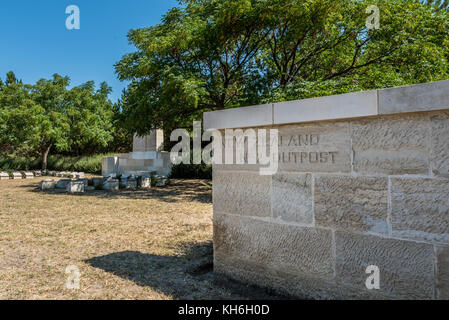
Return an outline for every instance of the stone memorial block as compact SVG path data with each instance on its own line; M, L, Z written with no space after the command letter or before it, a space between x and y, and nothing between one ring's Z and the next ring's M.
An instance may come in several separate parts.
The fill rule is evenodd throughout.
M72 181L68 183L66 187L66 191L69 193L84 193L85 191L85 186L84 182L80 181Z
M50 190L55 189L56 185L55 181L52 179L45 179L47 180L42 180L39 185L39 188L42 190Z
M134 178L130 178L126 179L125 185L125 189L137 189L137 179L133 177Z
M34 178L34 174L31 172L24 172L23 175L24 179L32 179Z
M14 172L13 171L12 176L14 180L19 179L23 179L23 175L19 172Z
M84 184L85 188L87 188L89 183L89 179L85 178L80 178L75 181L77 182L82 182Z
M41 177L42 175L42 171L36 170L37 171L33 171L34 176L37 177Z
M66 189L68 184L73 180L69 179L61 179L57 182L56 187L58 189Z
M119 191L119 181L118 179L114 179L110 178L111 179L106 180L103 185L103 189L109 191Z
M295 126L284 126L279 128L279 171L310 172L316 171L321 172L351 172L351 154L349 128L349 122L340 122L342 123L328 124L301 125Z
M0 180L9 180L10 178L9 174L5 172L0 172Z
M303 299L449 299L449 80L432 83L285 102L204 113L204 128L223 134L227 130L263 132L268 136L273 129L278 131L278 143L257 140L257 152L250 154L250 139L244 140L244 160L260 155L261 147L278 152L272 172L261 171L260 164L213 164L213 181L214 272L245 282L268 288Z
M147 176L143 176L141 179L141 185L139 185L143 188L150 188L151 186L151 177Z

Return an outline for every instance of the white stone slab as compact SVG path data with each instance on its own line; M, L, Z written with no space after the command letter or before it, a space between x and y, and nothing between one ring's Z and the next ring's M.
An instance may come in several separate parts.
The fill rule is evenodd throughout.
M322 97L300 100L278 103L274 103L274 124L297 123L313 121L361 117L377 115L377 91L365 91L346 94Z
M378 90L379 94L379 114L390 114L411 112L428 111L449 109L449 80L433 82L415 85L391 88Z
M204 112L204 130L231 128L240 128L257 126L270 125L273 123L273 104L265 104L267 105L262 105L247 107L223 110L211 112Z

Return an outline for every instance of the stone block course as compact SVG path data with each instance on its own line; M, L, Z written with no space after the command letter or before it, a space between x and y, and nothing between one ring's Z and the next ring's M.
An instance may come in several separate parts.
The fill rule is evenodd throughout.
M331 231L318 229L271 223L246 217L216 214L214 218L216 222L214 228L214 249L215 259L230 265L237 266L257 272L263 272L267 270L274 272L287 272L293 275L319 276L331 279L334 273L333 266L332 237Z
M315 176L314 198L315 204L315 218L317 226L327 227L342 230L346 230L358 232L366 232L384 234L388 233L387 219L388 211L388 196L387 191L388 185L388 181L386 177L363 177L341 176Z
M352 147L354 155L353 170L359 174L376 175L380 174L389 175L414 174L422 174L426 175L429 173L430 163L429 129L430 121L427 116L417 115L394 117L384 117L373 119L365 119L351 122L351 127Z
M394 236L416 240L445 243L449 244L449 179L411 178L391 178L391 216L392 232Z
M213 194L213 199L214 203L213 208L214 212L264 217L271 217L271 176L262 176L257 173L249 172L221 171L213 171L213 178L214 183Z
M288 222L294 222L304 224L312 224L313 222L312 179L312 174L284 174L278 173L272 177L272 192L273 218Z
M337 282L357 287L361 291L367 290L365 283L368 276L365 269L372 264L380 268L380 293L407 299L434 299L434 250L432 245L394 239L388 239L371 235L363 235L338 231L336 235L336 270Z

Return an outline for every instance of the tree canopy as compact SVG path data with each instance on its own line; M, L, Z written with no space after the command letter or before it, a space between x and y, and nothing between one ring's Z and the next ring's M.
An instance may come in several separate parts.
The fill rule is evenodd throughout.
M182 0L179 6L168 11L159 25L129 31L128 38L137 50L124 56L115 66L119 79L131 81L120 102L126 124L142 135L156 127L167 129L190 126L193 119L201 119L202 112L241 106L400 85L439 80L449 78L449 34L448 11L435 10L436 6L409 0L381 0L377 1L341 0ZM380 29L368 29L365 22L369 15L365 8L374 4L380 9Z
M15 74L11 72L7 74L5 83L0 85L0 151L11 153L18 152L31 154L38 153L42 156L43 169L46 169L47 157L53 147L56 151L75 150L85 148L105 147L113 139L114 111L114 106L107 96L111 90L106 83L101 83L99 89L95 91L95 84L91 81L68 90L70 79L56 74L50 79L41 79L33 85L26 85L16 79Z

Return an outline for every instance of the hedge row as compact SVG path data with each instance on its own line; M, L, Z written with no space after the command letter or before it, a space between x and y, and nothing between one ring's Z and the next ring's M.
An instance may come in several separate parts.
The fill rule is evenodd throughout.
M49 155L47 162L47 169L53 171L66 171L81 172L97 174L101 174L101 167L102 157L111 156L111 154L99 154L97 155L76 157L72 157L57 155ZM212 179L212 169L210 165L200 164L202 165L190 165L181 164L177 165L174 165L170 177L180 179ZM42 160L38 158L15 157L17 158L0 158L0 171L15 171L38 170L42 168Z
M54 171L70 171L92 173L98 174L101 173L101 166L102 158L110 155L106 154L98 154L98 155L75 157L71 157L58 155L49 155L47 162L47 169ZM20 171L29 170L38 170L42 168L42 159L38 158L14 157L16 158L6 158L0 159L0 170L5 171L16 170Z

